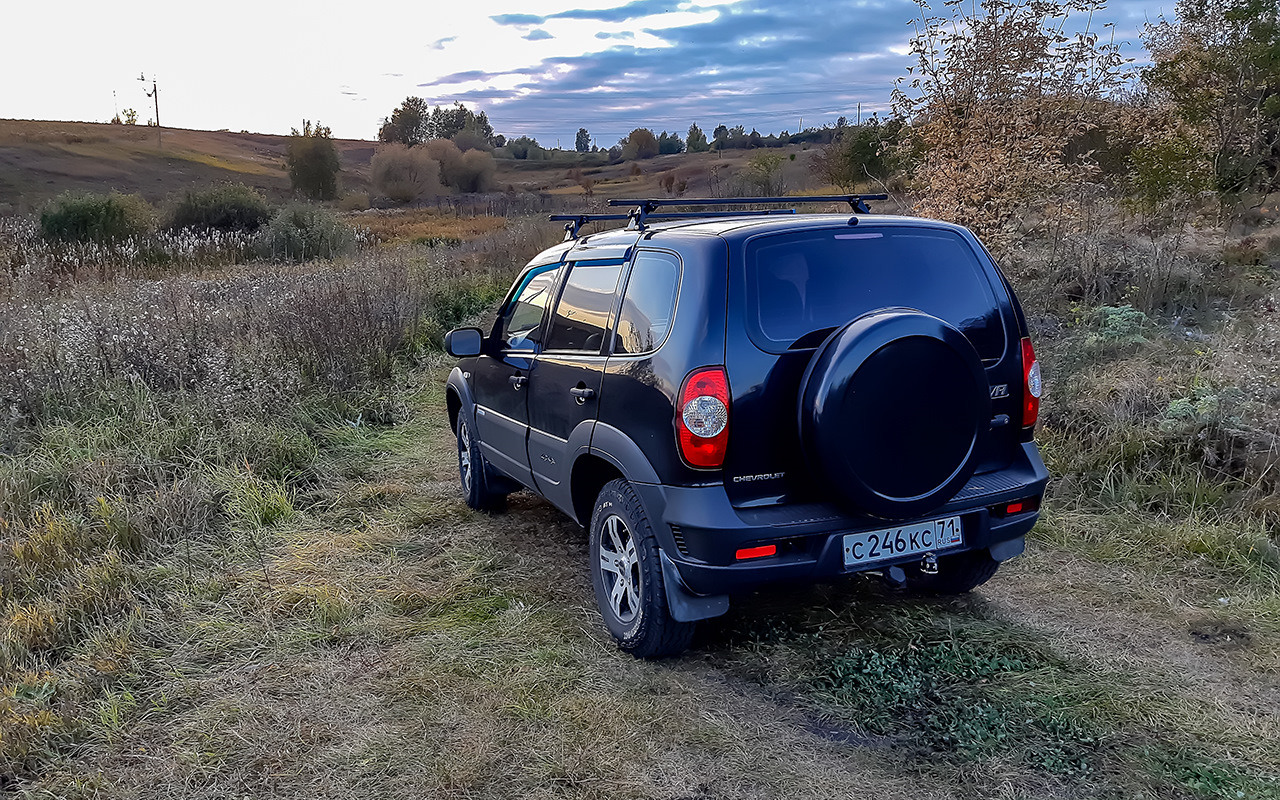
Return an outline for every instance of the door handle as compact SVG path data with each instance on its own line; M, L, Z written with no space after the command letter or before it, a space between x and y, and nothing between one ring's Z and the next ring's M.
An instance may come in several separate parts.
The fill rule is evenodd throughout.
M592 398L595 396L595 392L592 388L580 387L574 387L569 390L571 395L575 396L580 401L584 401Z
M518 390L528 383L528 377L521 375L514 375L509 378L509 382L514 389Z

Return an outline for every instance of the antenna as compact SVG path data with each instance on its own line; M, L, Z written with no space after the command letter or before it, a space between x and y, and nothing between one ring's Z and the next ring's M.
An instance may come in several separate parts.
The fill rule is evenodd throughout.
M156 80L152 79L153 89L149 92L145 90L145 84L146 80L145 73L140 73L139 81L144 84L144 94L149 98L153 98L155 103L155 122L157 130L157 143L158 149L162 149L162 144L159 112L158 107L158 88Z

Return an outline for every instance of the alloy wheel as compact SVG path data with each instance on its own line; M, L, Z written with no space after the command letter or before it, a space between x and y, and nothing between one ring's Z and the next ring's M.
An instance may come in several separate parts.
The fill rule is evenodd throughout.
M634 538L625 521L617 515L610 515L604 522L599 551L599 564L604 582L604 586L613 613L622 624L630 624L641 614L641 600L642 584L639 555Z

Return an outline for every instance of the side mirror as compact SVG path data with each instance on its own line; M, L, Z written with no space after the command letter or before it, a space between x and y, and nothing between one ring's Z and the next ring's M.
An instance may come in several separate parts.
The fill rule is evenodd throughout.
M483 334L479 328L458 328L447 333L444 340L445 349L451 356L459 358L477 356L482 352Z

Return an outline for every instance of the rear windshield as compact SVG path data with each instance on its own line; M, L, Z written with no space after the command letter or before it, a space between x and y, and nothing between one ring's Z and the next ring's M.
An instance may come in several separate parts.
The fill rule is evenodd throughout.
M887 307L909 307L939 317L965 333L982 359L1000 359L1004 349L1004 327L985 273L968 243L953 231L919 228L859 228L854 229L811 231L765 236L749 241L746 250L748 305L752 337L765 349L774 352L818 345L831 331L868 312Z

